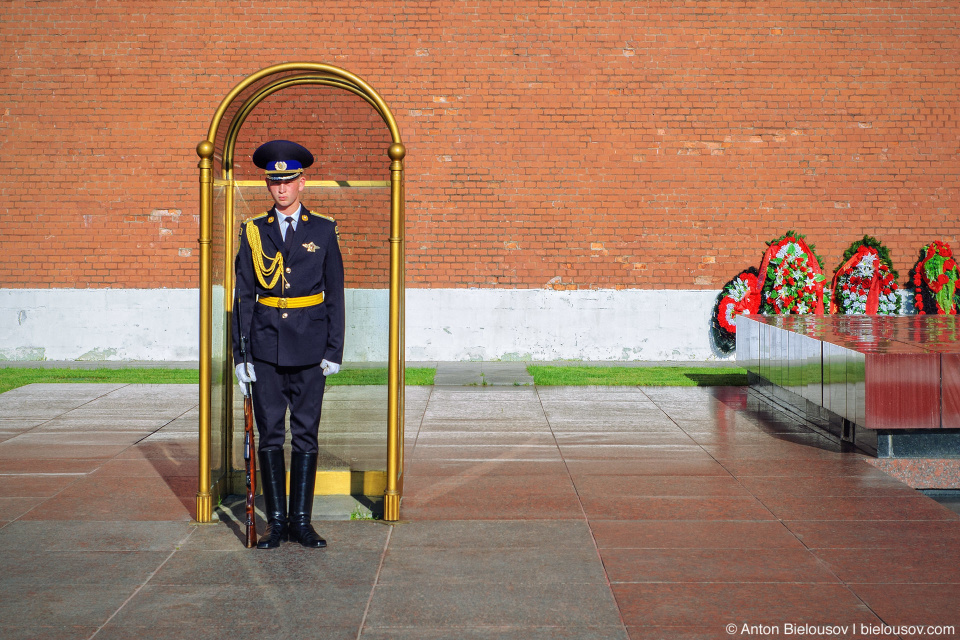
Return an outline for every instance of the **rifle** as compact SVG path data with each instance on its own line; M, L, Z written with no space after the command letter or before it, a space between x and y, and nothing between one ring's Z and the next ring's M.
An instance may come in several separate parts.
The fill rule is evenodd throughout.
M245 463L246 499L246 548L254 548L257 544L257 537L255 517L256 469L256 457L254 453L254 425L252 399L253 382L247 382L247 392L244 395L244 438L243 455ZM247 370L246 337L242 332L242 315L241 320L238 324L240 328L240 350L245 370ZM238 295L236 303L236 313L240 315L240 298Z

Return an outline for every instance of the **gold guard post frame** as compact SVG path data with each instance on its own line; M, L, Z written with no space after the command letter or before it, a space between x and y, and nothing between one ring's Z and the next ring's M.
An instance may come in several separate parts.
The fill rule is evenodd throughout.
M211 474L212 408L212 265L213 167L215 155L220 152L223 175L217 182L233 183L233 158L235 145L241 126L249 113L266 97L284 88L305 84L317 84L341 88L362 97L377 111L390 131L392 142L386 152L391 162L390 271L388 365L387 483L384 501L384 521L399 521L403 474L403 442L404 350L403 346L405 261L403 160L405 153L396 121L387 105L376 91L356 75L334 66L317 63L286 63L259 70L237 85L223 100L212 118L207 137L198 144L200 195L200 249L199 468L196 521L202 523L211 522L214 484ZM244 101L228 122L221 148L217 148L218 134L228 112L242 95ZM232 273L232 231L225 233L225 274ZM232 307L232 276L225 279L224 308L229 312ZM234 217L232 197L227 197L224 227L232 230ZM232 402L232 393L225 392L224 402ZM223 384L232 390L232 378Z

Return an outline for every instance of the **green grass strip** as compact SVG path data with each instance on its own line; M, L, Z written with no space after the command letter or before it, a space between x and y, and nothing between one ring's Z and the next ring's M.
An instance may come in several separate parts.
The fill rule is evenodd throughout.
M132 384L199 384L199 371L195 369L142 368L116 369L101 368L95 369L49 368L31 368L12 367L8 368L0 368L0 393L32 383L109 383Z
M103 368L91 369L10 367L0 369L0 393L32 383L104 383L127 384L199 384L199 373L197 369L137 368ZM329 385L387 385L387 368L370 368L368 369L347 369L327 379ZM428 386L433 384L435 368L406 368L405 384L417 386Z
M585 366L545 366L531 365L526 369L534 378L534 384L540 386L741 386L747 384L746 370L736 367L607 367ZM199 374L196 369L136 368L106 368L92 369L0 367L0 393L32 383L108 383L131 384L198 384ZM348 368L327 379L329 385L387 385L387 368ZM434 382L435 368L406 368L404 384L412 386L431 386Z
M355 369L345 368L337 374L327 378L327 384L339 386L348 385L386 385L388 380L388 368L359 368ZM405 368L405 385L412 386L432 386L434 382L435 368Z
M683 366L631 367L561 366L543 366L531 365L526 369L533 377L535 386L742 386L747 385L747 373L745 369L737 367L687 367Z

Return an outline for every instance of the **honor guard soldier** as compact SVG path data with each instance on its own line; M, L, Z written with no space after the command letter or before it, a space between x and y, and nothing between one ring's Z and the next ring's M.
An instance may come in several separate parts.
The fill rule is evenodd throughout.
M314 549L327 546L311 524L318 451L318 433L326 376L339 372L342 360L345 328L343 263L334 219L308 211L299 201L306 184L303 171L313 163L313 155L305 148L291 141L275 140L261 145L253 155L254 164L266 171L266 186L275 203L271 210L242 224L236 264L235 312L233 316L233 353L239 385L246 395L247 384L254 382L252 396L259 438L258 453L268 526L257 548L275 548L286 539ZM289 408L292 446L290 465L290 502L287 510L284 455L285 417ZM241 335L247 340L248 365L244 366L240 351Z

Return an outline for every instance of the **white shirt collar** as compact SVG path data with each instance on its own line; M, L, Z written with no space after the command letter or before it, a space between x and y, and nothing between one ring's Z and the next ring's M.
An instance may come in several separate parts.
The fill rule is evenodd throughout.
M302 204L299 204L297 210L292 214L283 214L277 213L279 224L280 222L282 232L285 231L287 222L286 221L287 217L292 217L293 219L292 226L296 232L297 227L297 223L299 219L302 208Z

